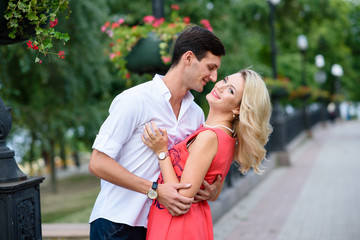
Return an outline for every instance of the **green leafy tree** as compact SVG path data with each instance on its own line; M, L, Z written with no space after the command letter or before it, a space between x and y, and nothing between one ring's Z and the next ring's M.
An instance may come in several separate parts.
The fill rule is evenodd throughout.
M107 0L88 1L81 0L77 1L71 1L70 6L72 12L68 20L60 19L58 27L67 32L71 35L71 41L63 47L67 57L58 62L55 56L49 56L43 59L43 64L35 64L33 60L35 53L31 50L26 50L25 43L1 47L1 87L2 97L7 104L13 108L14 127L28 130L32 143L41 142L38 146L31 144L32 147L37 147L40 151L30 150L31 161L36 152L50 165L53 187L53 191L56 191L56 175L54 159L57 151L62 148L61 146L66 140L68 129L74 129L78 140L87 144L92 141L99 126L103 120L107 109L104 104L108 103L108 91L114 78L109 69L108 63L102 52L102 37L99 29L108 13ZM79 131L80 127L86 131Z

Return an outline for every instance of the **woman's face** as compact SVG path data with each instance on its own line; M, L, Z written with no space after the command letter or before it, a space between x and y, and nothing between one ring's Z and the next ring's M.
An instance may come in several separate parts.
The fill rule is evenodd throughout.
M236 108L238 112L240 108L240 103L242 98L245 82L241 74L240 73L236 73L231 75L224 78L224 79L217 82L212 90L206 97L211 107L216 107L226 112L235 110Z

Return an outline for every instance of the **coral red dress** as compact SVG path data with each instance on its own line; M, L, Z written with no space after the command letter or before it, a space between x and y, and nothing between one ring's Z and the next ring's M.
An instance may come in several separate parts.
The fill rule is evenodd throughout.
M154 200L150 210L148 225L147 236L147 240L190 240L209 240L213 239L213 227L210 207L207 201L202 201L192 204L191 208L186 214L176 217L171 216L167 209L156 200ZM177 176L180 180L187 159L189 155L186 145L200 133L205 130L211 130L216 133L218 140L218 151L214 158L204 179L209 183L213 183L218 175L221 175L222 182L224 180L226 175L228 172L233 159L235 144L235 138L233 138L220 129L200 127L199 129L169 150L169 153ZM164 183L161 173L158 180L158 183Z

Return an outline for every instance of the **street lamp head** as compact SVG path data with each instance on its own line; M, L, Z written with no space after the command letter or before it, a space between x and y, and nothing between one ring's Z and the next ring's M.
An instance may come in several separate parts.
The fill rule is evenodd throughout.
M315 65L319 68L321 68L325 66L325 60L323 56L324 55L319 54L315 56Z
M297 39L297 45L300 50L304 51L306 50L308 46L308 42L306 36L304 35L299 35Z
M272 5L276 5L280 3L281 0L268 0Z
M333 64L331 70L331 72L334 76L339 77L343 76L343 70L341 66L342 65L337 64Z

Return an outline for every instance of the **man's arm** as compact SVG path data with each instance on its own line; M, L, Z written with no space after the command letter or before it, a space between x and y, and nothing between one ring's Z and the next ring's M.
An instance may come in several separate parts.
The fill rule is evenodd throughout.
M118 163L113 159L107 155L95 149L94 149L91 155L89 165L89 171L94 175L102 179L124 188L144 194L151 188L152 182L137 176L129 171ZM179 189L185 189L191 187L187 184L180 184L160 184L158 188L158 192L159 194L158 199L168 210L172 215L177 216L186 213L190 207L193 200L193 198L188 198L180 195L178 192Z
M203 182L204 189L199 189L199 190L195 196L194 195L195 202L204 201L202 200L212 201L216 201L221 192L225 181L222 181L221 183L221 177L222 176L218 175L215 181L210 185L205 179Z

